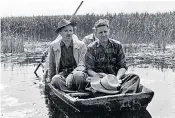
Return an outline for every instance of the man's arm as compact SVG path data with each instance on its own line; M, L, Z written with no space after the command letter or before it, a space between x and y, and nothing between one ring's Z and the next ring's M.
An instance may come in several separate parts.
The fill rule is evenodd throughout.
M88 75L92 77L95 76L103 77L105 74L100 74L95 71L95 55L96 57L94 49L92 47L88 47L87 50L86 54L85 55L85 67L86 65Z
M121 77L125 74L126 70L125 68L120 68L118 71L117 76L116 77L120 84L121 83L122 83Z
M85 37L81 40L86 44L87 47L88 45L88 41L87 37Z
M85 66L84 62L85 58L85 56L87 49L86 45L83 43L81 49L80 47L80 52L79 63L75 69L73 70L76 71L84 71L86 69Z
M117 65L115 66L119 67L119 69L117 73L116 78L121 81L121 77L124 75L127 70L126 63L125 55L121 44L119 44L118 49L118 56L116 57L117 59Z
M54 52L53 50L50 45L48 55L48 74L49 80L50 82L52 78L56 73L56 66Z
M94 76L97 74L99 73L97 73L91 69L87 69L87 71L88 75L93 77Z
M72 83L71 82L73 78L73 73L76 71L85 71L86 69L84 62L85 54L87 49L86 45L82 42L82 45L79 46L81 46L80 50L79 54L80 52L79 56L80 54L78 61L79 59L79 62L77 66L66 78L66 86L70 87Z

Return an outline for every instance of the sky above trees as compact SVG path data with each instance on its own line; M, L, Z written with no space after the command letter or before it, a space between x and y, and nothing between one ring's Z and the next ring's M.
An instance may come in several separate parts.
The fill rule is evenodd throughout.
M77 8L81 1L82 0L1 0L0 3L0 15L1 17L12 16L25 16L50 15L69 15L73 14L76 9ZM126 0L128 1L120 0L84 0L84 2L81 7L77 13L78 14L83 15L81 14L92 13L99 14L114 13L119 13L123 12L124 13L133 13L137 12L141 13L146 12L150 13L163 12L175 11L175 1L162 1L164 0L156 1L136 1Z

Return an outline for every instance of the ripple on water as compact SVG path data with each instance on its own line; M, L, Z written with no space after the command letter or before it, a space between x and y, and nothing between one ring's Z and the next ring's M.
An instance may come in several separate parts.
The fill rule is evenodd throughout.
M7 95L4 96L3 95L1 99L2 103L2 107L7 106L18 106L23 105L28 103L19 103L19 100L18 99L13 97L10 97Z
M3 118L16 118L14 117L19 118L19 117L22 118L26 118L26 115L28 117L32 117L37 115L39 113L34 109L21 109L23 110L19 110L11 112L7 112L2 114Z
M0 92L4 90L5 88L9 87L9 86L2 84L0 86Z

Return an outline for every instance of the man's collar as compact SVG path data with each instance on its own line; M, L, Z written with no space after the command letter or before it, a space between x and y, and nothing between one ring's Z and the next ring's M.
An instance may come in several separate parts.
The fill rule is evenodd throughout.
M65 45L63 41L61 39L60 45L61 47Z
M63 46L65 46L65 42L62 40L61 40L60 44L61 48ZM73 47L73 40L72 38L69 46Z
M61 47L61 44L60 44L62 40L62 36L59 35L56 39L56 40L51 43L52 46L53 44L53 49L56 50L60 49L58 48ZM79 42L78 44L79 40L78 38L74 33L72 37L73 39L73 43L72 41L74 48L79 49L80 47Z
M101 46L105 48L101 43L99 39L97 42L97 46L96 44L97 47ZM107 44L108 46L111 42L110 38L109 37Z

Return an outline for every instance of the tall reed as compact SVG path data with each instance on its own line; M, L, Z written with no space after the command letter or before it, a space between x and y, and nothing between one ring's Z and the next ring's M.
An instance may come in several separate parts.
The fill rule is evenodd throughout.
M7 35L7 33L3 33L5 34L2 34L2 36L1 40L2 38L1 43L1 51L4 53L20 53L24 52L24 47L23 38L21 36L15 35Z
M126 44L137 43L146 43L144 44L154 43L156 48L161 48L164 52L166 49L166 45L169 43L175 43L175 11L171 11L173 12L157 13L153 14L149 13L134 13L128 14L124 13L114 14L106 13L108 14L94 14L78 15L74 17L73 21L77 22L77 28L76 32L79 38L81 39L88 34L92 33L92 28L94 24L97 20L101 18L105 18L110 21L111 35L112 37L121 42ZM1 19L1 23L2 41L2 46L3 52L23 52L23 40L42 41L51 41L55 39L57 35L55 31L61 18L69 19L72 16L66 15L60 15L56 16L44 16L22 17L5 17ZM13 34L15 30L15 35Z

